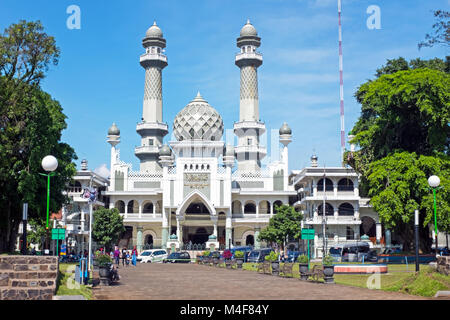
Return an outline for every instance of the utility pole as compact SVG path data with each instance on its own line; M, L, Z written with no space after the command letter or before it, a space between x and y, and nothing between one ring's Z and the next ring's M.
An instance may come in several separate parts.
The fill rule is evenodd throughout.
M326 254L326 176L325 163L324 166L323 185L323 217L322 221L323 229L323 253L322 258L324 258Z
M419 210L415 210L415 254L416 272L419 272Z

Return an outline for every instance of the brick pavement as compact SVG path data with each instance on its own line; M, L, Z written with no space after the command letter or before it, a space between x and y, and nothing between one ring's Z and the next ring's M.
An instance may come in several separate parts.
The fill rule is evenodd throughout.
M214 300L307 300L315 299L328 300L370 300L425 299L420 297L398 293L367 289L334 284L329 285L318 283L306 282L291 278L285 278L269 275L259 274L253 271L235 270L192 264L139 264L135 267L120 267L119 272L121 279L117 285L106 287L97 287L93 289L94 299L103 300Z

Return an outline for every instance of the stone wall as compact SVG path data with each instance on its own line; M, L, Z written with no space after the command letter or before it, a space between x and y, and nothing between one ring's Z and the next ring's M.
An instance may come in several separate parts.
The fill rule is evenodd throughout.
M58 273L58 264L57 257L45 256L0 256L0 300L51 300L55 292Z
M438 256L437 259L437 271L441 273L446 275L450 275L450 256Z

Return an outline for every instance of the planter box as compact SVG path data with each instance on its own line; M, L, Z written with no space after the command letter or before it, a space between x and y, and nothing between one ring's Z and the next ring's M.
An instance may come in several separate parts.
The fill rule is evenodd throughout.
M300 280L308 280L308 274L307 274L309 270L308 269L308 264L299 263Z
M332 265L324 265L323 268L324 278L324 282L327 283L334 283L334 277L333 279L334 271L334 266Z
M279 262L277 261L275 262L271 262L272 270L272 275L279 275Z
M237 258L236 261L237 267L238 269L242 269L242 266L244 262L244 259L242 258Z

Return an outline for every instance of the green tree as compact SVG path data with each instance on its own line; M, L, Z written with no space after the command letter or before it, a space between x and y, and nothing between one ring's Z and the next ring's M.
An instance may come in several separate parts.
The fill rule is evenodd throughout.
M361 105L361 115L351 132L355 137L352 141L361 147L355 152L347 152L344 160L362 175L360 190L363 195L370 195L373 207L380 215L381 222L387 227L401 234L405 242L405 247L409 248L412 232L411 220L415 209L420 208L421 221L424 223L421 227L422 238L429 239L429 230L424 226L430 221L430 211L433 207L430 201L431 191L424 192L427 185L426 178L433 174L448 176L450 134L450 75L442 71L442 59L423 61L416 59L410 62L407 70L404 70L404 60L388 60L387 66L377 70L378 78L367 82L360 86L355 95ZM443 231L448 230L448 207L442 206L439 230ZM429 251L431 243L427 241L421 245L424 251ZM448 194L441 192L441 201L448 201Z
M55 176L51 177L50 210L56 213L67 199L61 192L76 172L72 159L77 159L74 150L67 144L60 142L62 130L66 128L65 116L62 111L62 106L47 93L41 90L39 85L50 65L58 62L59 50L56 46L54 38L44 33L40 22L31 22L21 21L17 24L11 24L0 37L0 191L0 252L10 252L14 250L18 228L21 219L22 203L29 202L29 218L43 225L46 212L46 179L38 174L43 171L41 161L44 156L51 154L57 158L59 163Z
M123 217L121 217L117 209L109 209L101 208L94 212L92 235L93 240L104 247L108 250L112 248L113 245L117 243L122 232L124 232L125 228L123 224Z
M401 152L392 154L370 164L367 173L368 194L371 198L370 203L378 213L381 220L386 228L393 230L404 240L404 248L407 252L412 246L414 238L414 213L416 209L420 210L420 247L425 253L430 250L432 242L429 236L428 223L434 224L433 197L427 181L428 177L434 174L439 176L441 180L441 187L437 193L437 214L438 230L444 232L450 232L450 162L448 156L442 155L438 157L418 155L415 153Z
M432 26L434 30L433 34L426 34L425 41L420 42L418 45L419 51L423 47L431 47L437 44L446 46L450 46L450 22L449 20L450 16L450 12L441 10L438 10L433 13L436 19L436 23Z
M301 233L301 220L303 219L303 215L295 210L293 207L287 205L283 205L276 208L276 214L271 218L267 227L262 230L259 235L259 239L267 242L277 243L284 249L284 242L289 238L296 238L300 237Z
M448 73L450 72L450 56L447 56L445 61L439 58L436 58L427 60L423 60L419 58L413 59L408 62L402 57L394 59L387 59L386 65L382 66L383 67L377 69L375 74L377 78L387 74L393 74L399 71L414 70L412 69L426 68L440 71Z

